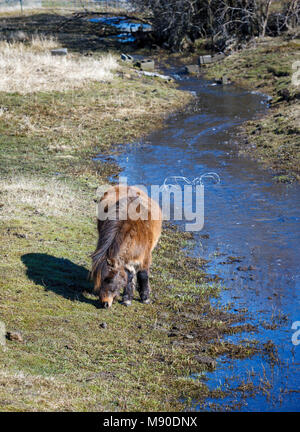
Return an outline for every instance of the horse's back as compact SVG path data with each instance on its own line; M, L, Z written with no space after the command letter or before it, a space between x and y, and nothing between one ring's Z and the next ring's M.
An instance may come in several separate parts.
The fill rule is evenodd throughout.
M160 207L158 203L147 195L144 191L134 186L117 185L113 186L104 193L100 200L100 206L108 211L113 208L119 207L119 212L121 212L120 207L124 208L124 203L126 203L125 212L120 218L120 213L116 216L123 220L120 230L121 243L120 247L119 254L124 260L137 263L145 261L156 245L160 237L162 224L162 215ZM98 230L101 225L101 220L98 224Z
M119 186L113 186L104 193L100 200L99 205L102 212L105 208L107 213L111 209L116 207L118 204L118 212L117 217L120 217L122 207L122 203L127 204L125 208L126 214L122 215L124 220L131 220L135 221L138 220L157 221L159 226L161 224L162 218L161 210L159 204L151 198L142 190L134 186L117 185ZM141 217L138 217L140 213Z

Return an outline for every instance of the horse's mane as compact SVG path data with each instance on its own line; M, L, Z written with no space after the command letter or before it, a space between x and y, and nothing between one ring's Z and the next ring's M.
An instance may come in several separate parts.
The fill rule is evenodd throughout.
M100 288L102 280L108 272L108 262L106 261L116 257L119 251L122 240L120 234L121 227L124 221L116 220L108 220L100 221L98 219L98 229L99 237L97 246L95 252L91 255L92 259L92 265L91 276L95 281L96 292Z
M116 202L115 206L107 210L107 216L115 214L116 218L108 218L102 221L98 219L98 236L99 234L98 243L95 252L91 255L92 261L91 277L95 282L95 292L97 293L101 286L101 281L105 278L108 273L108 260L114 259L118 254L122 243L124 239L124 235L121 229L125 221L127 214L127 205L139 197L127 197L127 196Z

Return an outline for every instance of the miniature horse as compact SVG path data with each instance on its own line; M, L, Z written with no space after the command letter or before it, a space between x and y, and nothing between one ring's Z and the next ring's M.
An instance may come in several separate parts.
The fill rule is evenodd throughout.
M92 256L92 268L91 275L94 281L94 292L99 295L100 302L104 308L110 308L115 298L119 295L122 288L124 288L123 297L123 304L129 306L133 298L135 272L137 272L137 287L142 303L149 303L150 299L149 270L151 263L152 252L156 245L161 234L162 220L161 210L158 203L153 200L143 191L135 187L122 185L112 187L104 193L100 200L98 210L98 241L96 249ZM100 218L99 211L106 216Z

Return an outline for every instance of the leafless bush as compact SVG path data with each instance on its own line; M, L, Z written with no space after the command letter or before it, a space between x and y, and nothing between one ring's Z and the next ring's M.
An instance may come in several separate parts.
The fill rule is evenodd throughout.
M200 37L211 38L214 44L218 41L225 41L232 38L243 40L256 36L262 36L278 34L283 31L295 29L299 24L299 0L280 1L272 0L131 0L137 7L151 12L158 42L164 42L174 49L181 49L183 42L190 38L193 40Z
M300 22L300 4L299 0L291 0L293 1L288 1L286 2L283 14L283 21L282 30L286 29L293 32L297 29L299 30Z

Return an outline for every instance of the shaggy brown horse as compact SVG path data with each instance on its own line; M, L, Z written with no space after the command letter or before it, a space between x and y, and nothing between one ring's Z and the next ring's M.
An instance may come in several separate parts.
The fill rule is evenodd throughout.
M96 250L92 255L92 270L91 274L94 281L94 290L99 296L103 308L110 308L114 299L124 287L123 304L130 305L133 297L135 271L137 275L137 287L142 303L149 303L150 288L149 281L149 271L151 263L152 252L158 241L161 233L162 219L161 209L157 203L141 190L135 187L120 185L109 188L100 199L98 210L98 232L99 236Z

